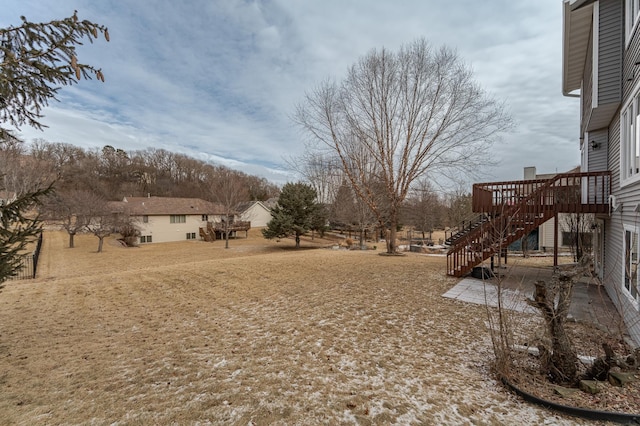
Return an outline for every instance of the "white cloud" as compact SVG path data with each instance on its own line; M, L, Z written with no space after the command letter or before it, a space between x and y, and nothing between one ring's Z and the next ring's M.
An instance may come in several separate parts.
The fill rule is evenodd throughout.
M322 2L270 1L152 1L120 2L5 0L0 25L18 24L21 13L31 20L42 21L68 16L77 8L81 19L89 19L110 27L111 43L100 41L80 48L80 60L103 68L107 83L89 82L61 90L60 103L54 103L44 111L49 129L42 133L22 128L26 138L41 137L88 147L111 145L127 150L160 147L255 173L281 183L295 179L286 169L284 158L301 153L303 146L299 132L289 118L296 104L308 90L327 77L340 78L357 59L373 48L395 49L422 36L437 46L446 44L457 49L461 57L472 66L481 85L494 96L505 101L519 127L495 148L495 157L503 164L492 172L493 178L504 180L520 178L523 166L536 165L540 171L567 170L578 161L577 131L578 101L561 96L561 1L514 2L505 0L477 1L384 2L327 0ZM553 148L553 159L546 153Z

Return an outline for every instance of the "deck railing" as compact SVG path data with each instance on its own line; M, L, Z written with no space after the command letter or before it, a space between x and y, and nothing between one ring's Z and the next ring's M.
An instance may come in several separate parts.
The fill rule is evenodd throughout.
M503 210L505 206L517 205L531 194L540 193L537 198L529 201L526 205L547 208L559 213L591 212L595 213L608 211L609 196L611 192L611 172L607 171L600 172L570 173L559 174L549 179L542 179L485 183L473 184L473 192L472 207L474 212L497 213Z

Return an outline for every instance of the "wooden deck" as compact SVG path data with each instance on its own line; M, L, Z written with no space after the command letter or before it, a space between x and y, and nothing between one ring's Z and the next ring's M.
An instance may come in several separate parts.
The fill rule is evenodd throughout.
M611 172L600 172L559 174L549 179L544 179L483 183L474 184L472 205L473 211L486 219L474 226L470 225L454 239L447 255L447 274L460 277L466 275L476 266L493 255L501 252L512 243L526 235L548 220L556 218L558 213L609 213L609 199L611 192Z

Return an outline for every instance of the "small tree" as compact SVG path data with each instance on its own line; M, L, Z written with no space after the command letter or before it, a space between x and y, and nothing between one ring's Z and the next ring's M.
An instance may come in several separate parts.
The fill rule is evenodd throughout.
M86 231L97 237L99 241L97 252L102 253L104 239L117 230L121 223L122 212L115 212L110 209L107 202L101 197L92 193L85 193L85 209L81 214L86 217L84 227Z
M49 197L44 203L45 217L49 219L57 221L60 225L69 235L69 248L74 248L74 236L86 228L88 218L86 214L87 208L87 203L93 198L89 191L75 190L66 192L58 192Z
M294 234L297 247L300 248L300 236L309 230L312 229L317 220L319 208L316 202L317 193L314 188L309 185L302 183L286 183L282 189L278 203L271 211L272 218L268 223L266 228L262 230L263 236L268 239L279 238L284 238Z

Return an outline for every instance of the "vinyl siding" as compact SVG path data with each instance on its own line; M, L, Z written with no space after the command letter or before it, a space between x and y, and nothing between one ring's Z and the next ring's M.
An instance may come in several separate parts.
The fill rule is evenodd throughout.
M603 171L608 170L608 129L601 129L603 130L593 131L588 133L587 149L589 149L588 156L588 171ZM591 148L591 142L595 142L598 144L598 148Z
M624 41L623 29L619 24L623 19L623 2L618 0L600 0L599 13L599 24L598 29L599 33L598 56L598 104L601 105L620 102L622 93L621 71L622 57Z
M637 27L636 31L631 41L624 52L622 79L623 89L623 102L628 99L634 86L640 79L640 65L636 66L635 64L640 58L640 35Z
M583 86L581 92L581 110L582 114L580 127L581 129L581 133L584 134L587 128L592 111L592 97L593 87L592 82L593 75L592 71L593 57L592 53L593 51L591 38L590 37L587 56L585 64L583 79Z
M206 227L206 222L203 222L201 213L194 215L185 215L186 222L182 223L170 223L170 215L154 215L148 216L148 222L144 223L141 219L138 223L142 236L151 235L153 243L158 243L182 241L186 241L186 233L196 233L196 240L200 240L199 227ZM217 216L209 215L209 220L217 220Z
M640 227L640 214L634 211L636 204L640 203L640 182L620 188L620 116L618 112L609 128L609 155L608 166L612 173L612 192L616 197L618 203L622 203L623 207L621 212L614 212L605 218L605 234L604 239L605 249L604 284L610 297L624 317L630 334L634 340L640 344L640 312L629 300L622 291L624 254L624 224Z

